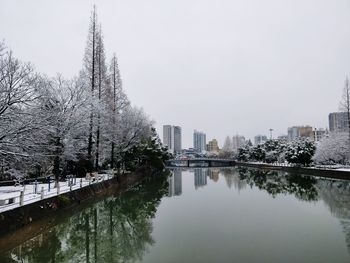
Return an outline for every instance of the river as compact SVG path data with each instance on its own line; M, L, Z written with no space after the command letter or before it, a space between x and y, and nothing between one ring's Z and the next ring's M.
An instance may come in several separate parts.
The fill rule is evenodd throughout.
M150 262L300 262L350 262L350 181L323 179L305 175L235 167L225 168L172 169L168 173L146 180L122 194L91 202L65 215L52 227L43 231L35 237L23 237L23 230L17 231L18 241L13 247L0 248L0 262L46 262Z

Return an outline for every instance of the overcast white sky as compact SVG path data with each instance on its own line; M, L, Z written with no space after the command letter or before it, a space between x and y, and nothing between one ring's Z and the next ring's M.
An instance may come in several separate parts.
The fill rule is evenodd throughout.
M221 146L226 135L241 134L251 139L257 134L268 134L268 128L274 128L274 136L286 133L287 127L294 125L328 126L328 113L338 110L345 75L350 73L350 0L171 0L105 0L101 1L73 0L50 1L46 0L0 0L0 36L19 58L33 63L40 72L53 76L58 72L70 77L76 75L81 68L92 6L96 4L104 36L106 50L109 57L116 51L118 57L125 90L134 105L142 107L157 123L156 127L162 136L162 124L181 125L183 132L183 147L192 146L192 134L194 129L202 130L207 133L207 139L217 138Z

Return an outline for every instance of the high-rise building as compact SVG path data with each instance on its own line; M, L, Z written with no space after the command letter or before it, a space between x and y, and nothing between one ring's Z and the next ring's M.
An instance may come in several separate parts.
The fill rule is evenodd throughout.
M216 139L212 139L212 140L208 142L208 144L207 151L212 152L219 152L218 141Z
M297 138L308 138L312 140L314 140L314 132L311 126L294 126L288 128L288 140L291 141L296 139Z
M348 126L348 117L347 112L334 112L329 114L329 128L330 132L348 132L349 127Z
M181 136L182 138L181 131L181 127L179 126L163 125L163 144L168 147L168 151L176 154L181 152L182 148L182 141Z
M168 150L171 151L172 149L172 126L170 125L163 125L163 145L168 147Z
M314 138L314 132L312 127L310 126L303 126L299 128L299 136L303 138L307 138L311 140L315 139Z
M263 135L256 135L254 138L254 144L257 145L263 144L263 143L267 141L267 136Z
M206 134L200 131L194 130L193 139L194 150L199 153L205 152L206 150Z
M314 139L316 142L319 141L323 138L328 134L328 130L326 129L316 129L315 127L314 132Z
M288 135L288 140L291 141L299 137L299 128L296 126L292 126L294 127L289 127L287 131Z
M239 148L243 147L245 145L246 141L244 136L238 135L236 135L232 137L232 147L234 152L237 152Z
M173 134L174 140L174 153L176 153L176 154L181 152L182 150L182 140L181 127L179 126L173 126L173 132L174 136Z

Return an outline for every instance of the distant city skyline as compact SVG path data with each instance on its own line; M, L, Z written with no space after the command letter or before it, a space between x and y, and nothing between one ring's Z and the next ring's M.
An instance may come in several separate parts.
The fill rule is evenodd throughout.
M280 139L284 138L288 140L293 140L298 137L302 137L307 138L318 141L328 132L338 131L343 132L347 131L348 128L346 120L346 112L333 112L328 114L328 125L325 127L314 127L307 125L299 125L290 127L286 127L285 133L281 133L280 135L276 136L272 136L273 139ZM236 150L243 145L246 141L250 140L254 145L260 144L271 138L267 136L259 134L256 135L251 138L247 138L243 135L235 135L226 135L233 139L233 146L234 150ZM206 139L207 135L203 132L195 129L193 133L193 137L192 143L187 147L182 145L182 149L195 148L195 142L200 140L197 134L203 134L206 146L208 146ZM215 142L221 149L224 143L224 138L221 140L214 138ZM164 143L164 127L169 125L163 125L163 138L162 142ZM182 140L182 131L181 133L181 142ZM270 128L268 131L270 132ZM202 144L204 145L204 141Z

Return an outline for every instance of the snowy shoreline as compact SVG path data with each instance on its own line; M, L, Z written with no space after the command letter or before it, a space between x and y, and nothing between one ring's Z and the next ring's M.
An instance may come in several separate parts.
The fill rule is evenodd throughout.
M106 174L100 174L91 180L89 185L89 179L82 178L80 186L80 178L76 178L76 184L68 185L68 182L60 182L60 191L58 195L56 188L48 190L47 186L43 185L44 189L43 191L44 195L42 199L41 191L35 195L33 192L35 190L33 185L27 186L25 190L28 191L27 198L22 206L19 205L19 196L14 204L9 204L1 207L0 218L0 235L2 236L22 228L23 227L46 218L51 218L50 222L65 211L74 211L74 208L81 205L89 200L93 200L123 192L154 173L152 170L145 169L141 169L132 173L124 173L113 176ZM12 189L7 187L2 194L10 194ZM16 186L15 191L24 188ZM19 191L13 192L17 195Z
M294 166L283 164L276 164L271 163L271 164L259 162L236 162L236 166L253 167L263 169L280 170L288 172L296 172L303 175L307 175L318 176L326 178L339 179L346 180L350 180L350 168L341 168L339 167L331 169L327 167L306 167Z
M79 189L84 188L92 184L95 184L103 181L108 180L113 178L113 176L106 174L99 174L99 177L81 178L76 178L72 180L68 180L64 182L59 182L59 190L56 188L54 188L54 183L34 183L28 184L24 186L0 186L0 214L7 211L23 206L63 194ZM23 191L23 201L21 205L21 194ZM13 201L13 203L9 203L9 201Z

